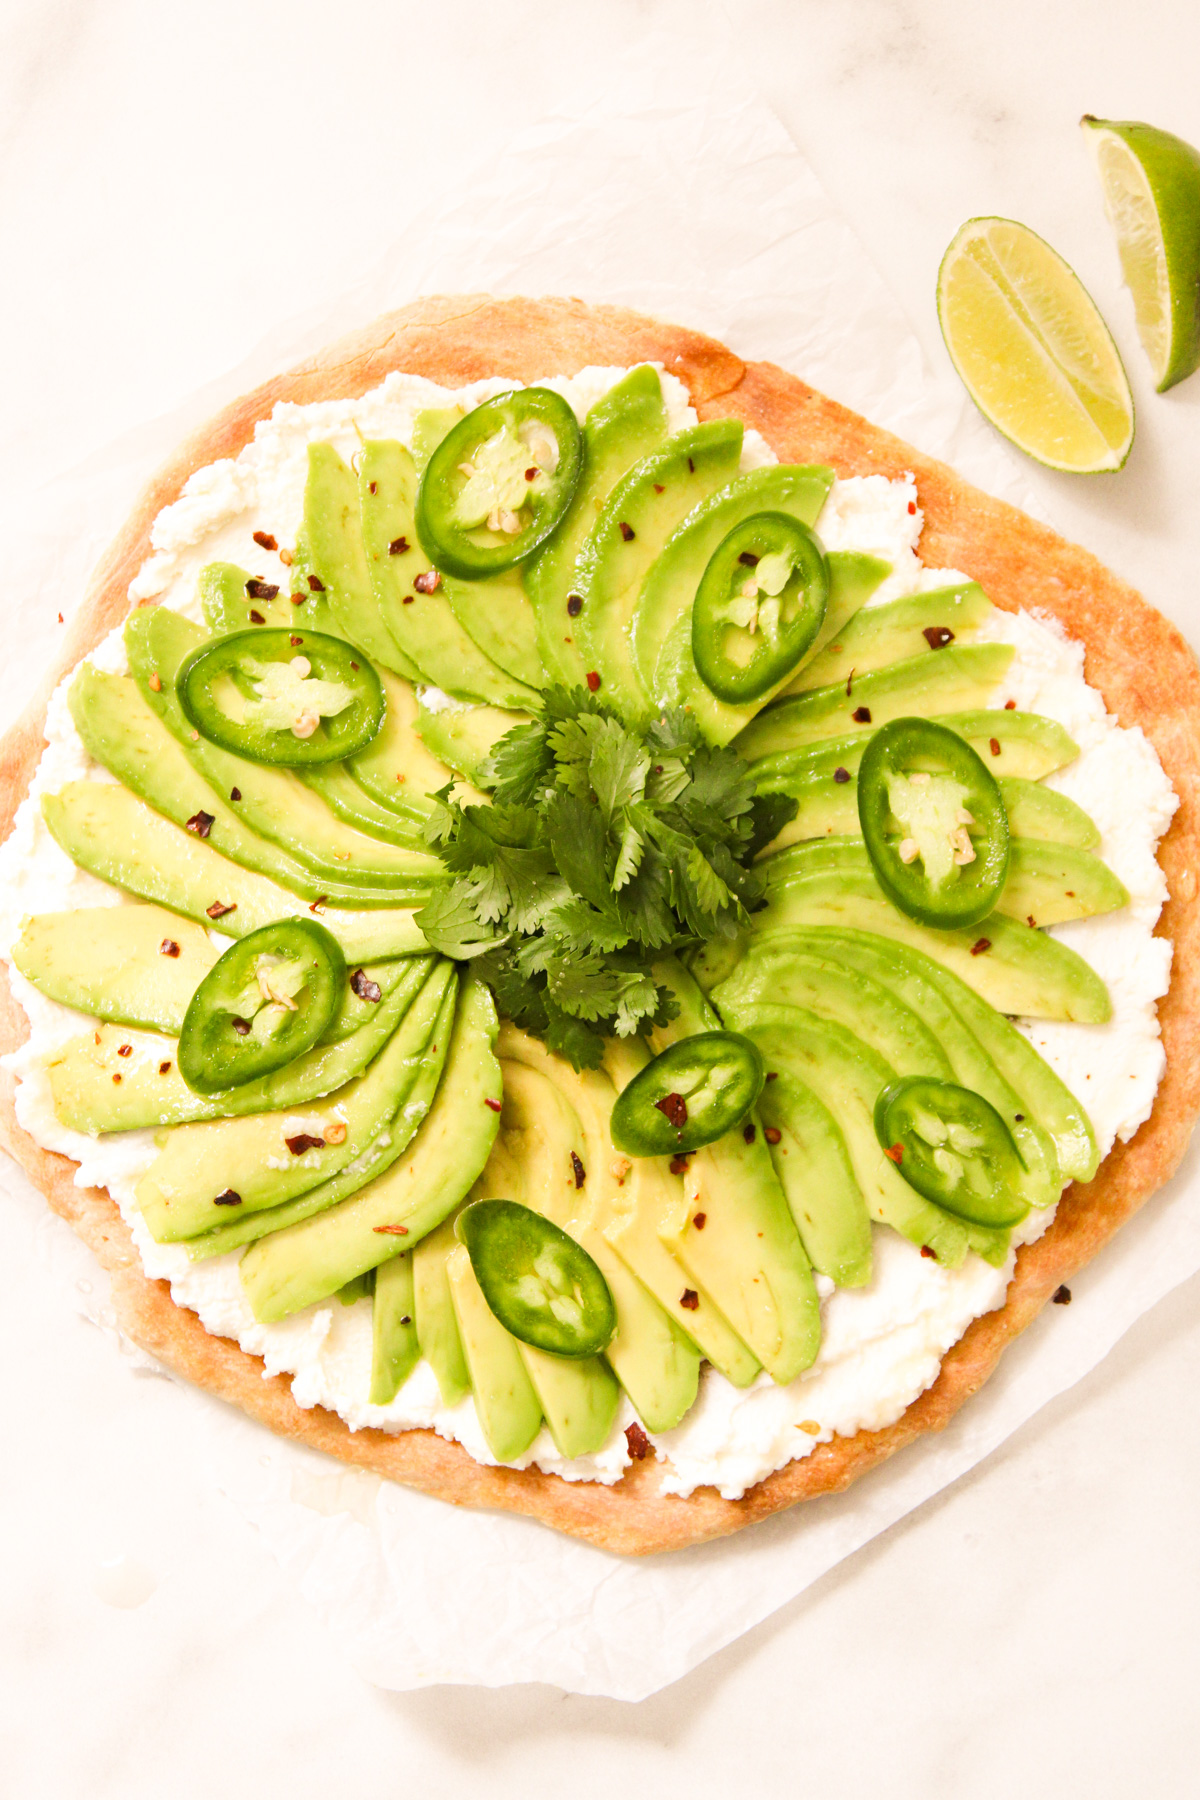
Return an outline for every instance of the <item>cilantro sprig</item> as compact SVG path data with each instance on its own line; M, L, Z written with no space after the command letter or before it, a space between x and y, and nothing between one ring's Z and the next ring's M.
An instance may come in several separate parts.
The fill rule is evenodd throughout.
M749 766L735 751L708 746L690 712L667 710L639 734L587 689L550 688L539 717L506 733L492 754L493 804L460 805L448 786L439 793L424 835L453 878L433 895L416 917L432 947L455 960L470 960L494 990L499 1010L583 1070L600 1064L605 1035L628 1036L674 1017L675 1004L652 975L655 958L736 933L762 898L764 882L752 859L796 811L796 801L781 795L756 796Z

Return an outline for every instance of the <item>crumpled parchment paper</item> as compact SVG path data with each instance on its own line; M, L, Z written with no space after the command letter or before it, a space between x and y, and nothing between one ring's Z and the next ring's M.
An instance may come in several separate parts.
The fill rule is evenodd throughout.
M395 220L395 247L334 305L290 322L226 378L47 489L8 544L9 592L55 593L64 612L76 604L88 564L141 479L189 427L217 405L342 331L423 292L570 293L631 305L711 331L748 357L771 358L1028 510L1035 510L1018 466L948 378L935 379L882 279L774 115L722 69L709 94L681 91L666 44L644 47L620 97L527 122L452 193L433 196ZM180 1412L189 1455L200 1443L207 1474L241 1509L366 1680L396 1690L441 1683L548 1683L576 1693L639 1700L667 1685L792 1599L838 1562L977 1463L1038 1409L1089 1371L1141 1313L1200 1266L1200 1188L1194 1151L1180 1173L1076 1284L1074 1306L1051 1309L1006 1355L997 1374L944 1434L917 1444L841 1496L818 1500L714 1545L638 1563L609 1556L522 1519L456 1510L286 1444L196 1392ZM44 1251L100 1324L107 1319L87 1253L54 1218L38 1232ZM33 629L0 678L10 717L50 656L50 637ZM27 1206L42 1205L13 1168L0 1179Z

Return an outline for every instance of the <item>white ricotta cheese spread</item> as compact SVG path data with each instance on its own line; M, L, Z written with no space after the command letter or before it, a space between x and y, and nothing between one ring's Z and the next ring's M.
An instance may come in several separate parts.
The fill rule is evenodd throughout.
M1028 1021L1020 1026L1088 1110L1103 1154L1147 1119L1164 1066L1155 1003L1167 990L1172 945L1151 935L1167 892L1154 852L1179 802L1142 731L1119 728L1083 677L1083 649L1051 618L997 612L982 635L1014 644L1015 659L994 704L1009 700L1058 720L1080 746L1080 758L1047 781L1085 808L1103 832L1099 852L1129 889L1130 905L1117 913L1052 928L1095 966L1112 993L1113 1019L1103 1027ZM943 1356L975 1317L1002 1305L1016 1256L996 1270L972 1254L958 1270L944 1269L889 1229L876 1228L874 1279L864 1289L840 1289L820 1277L823 1337L817 1363L786 1388L764 1375L740 1391L706 1365L697 1402L679 1427L654 1439L664 1491L685 1495L707 1483L731 1499L823 1440L892 1424L935 1379ZM325 1301L271 1326L254 1321L237 1275L238 1254L192 1265L184 1248L153 1243L134 1205L135 1184L156 1153L151 1130L91 1137L66 1129L54 1115L42 1058L90 1024L83 1015L46 999L13 970L12 985L31 1022L30 1042L6 1061L18 1076L17 1118L39 1143L78 1161L77 1184L108 1187L130 1227L149 1276L169 1280L175 1301L264 1361L264 1375L288 1374L299 1405L329 1407L353 1429L431 1427L484 1463L492 1462L469 1397L453 1408L443 1406L431 1368L421 1363L390 1406L370 1405L371 1302ZM253 542L256 529L292 544L301 523L309 443L329 440L349 459L364 437L394 437L411 444L414 416L431 405L472 407L513 384L498 378L452 393L422 378L396 373L360 399L277 407L239 456L199 469L152 527L152 554L129 589L132 601L154 598L199 620L197 577L204 564L225 558L274 583L288 579L278 556ZM124 903L124 895L76 868L54 842L40 817L40 796L76 779L112 779L88 757L70 719L64 681L49 706L44 754L0 859L0 954L9 954L27 913ZM958 572L925 569L915 554L923 522L913 481L873 476L836 481L816 527L827 549L869 551L893 567L871 604L965 579ZM616 1481L630 1460L623 1429L635 1416L626 1400L611 1436L599 1454L567 1462L544 1429L517 1466L533 1464L573 1480ZM571 378L549 378L580 418L626 371L592 367ZM696 422L686 390L676 378L662 375L672 430ZM119 630L91 653L96 665L119 672L127 666ZM742 468L776 460L761 436L747 432ZM1032 1216L1013 1236L1029 1242L1049 1226L1053 1210ZM159 1056L163 1039L130 1031L135 1055Z

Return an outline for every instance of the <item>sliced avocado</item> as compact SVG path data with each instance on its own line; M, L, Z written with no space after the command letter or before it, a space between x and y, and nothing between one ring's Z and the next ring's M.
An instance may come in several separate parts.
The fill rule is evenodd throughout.
M568 512L544 546L524 565L523 582L535 614L539 655L549 679L570 687L584 684L588 666L579 647L569 602L575 590L576 563L598 514L614 486L634 464L659 446L667 436L668 426L659 373L645 363L633 369L591 407L583 427L585 450L583 472Z
M189 1257L200 1261L310 1219L378 1182L406 1151L431 1109L446 1058L457 999L457 982L452 982L446 989L431 1028L427 1013L409 1013L395 1036L404 1039L408 1067L394 1094L394 1109L365 1149L338 1173L295 1198L267 1210L236 1217L188 1243Z
M354 1032L327 1038L303 1056L270 1075L216 1095L193 1093L178 1072L177 1045L173 1037L134 1037L131 1046L125 1029L107 1026L69 1040L44 1058L57 1118L73 1129L94 1133L146 1128L263 1112L305 1104L336 1090L362 1073L397 1027L427 977L433 962L428 958L410 958L404 963L372 965L367 974L373 980L404 970L404 979L390 981L390 990L372 1009L372 1017Z
M455 1405L470 1392L470 1377L454 1310L446 1268L447 1258L456 1245L453 1214L426 1236L411 1253L414 1284L415 1316L420 1352L434 1372L443 1404L448 1408Z
M856 682L860 676L899 661L939 652L950 644L969 642L995 610L977 582L966 582L930 590L858 611L817 656L813 657L787 691L794 694L837 683L843 685L853 670Z
M262 1239L248 1250L240 1266L241 1278L256 1317L264 1322L281 1318L337 1291L347 1280L413 1246L458 1206L484 1165L498 1126L498 1113L487 1103L500 1101L500 1072L493 1048L497 1025L491 993L471 976L462 985L446 1062L432 1107L404 1156L357 1194L329 1210Z
M411 849L423 849L420 820L413 815L401 813L373 798L354 778L344 764L330 764L298 772L303 783L315 793L338 819L373 838Z
M371 1404L385 1406L392 1402L421 1357L415 1324L414 1280L411 1254L400 1254L374 1272L375 1281L372 1305L372 1359L369 1398Z
M221 954L204 930L154 906L118 905L35 915L26 919L11 957L16 968L44 994L62 1004L116 1023L177 1035L193 991Z
M280 584L273 595L265 595L260 590L277 585L251 577L245 569L231 563L217 562L205 566L198 577L198 588L203 614L210 631L219 635L251 629L258 624L290 629L298 615L298 609L292 606L289 588ZM259 591L252 595L247 590L252 582ZM311 630L317 628L310 617L305 622Z
M820 1314L812 1272L756 1117L752 1112L745 1131L736 1129L691 1156L684 1180L686 1209L676 1225L662 1233L667 1249L702 1282L738 1334L777 1382L785 1385L815 1360L820 1344ZM655 965L655 978L670 989L681 1009L672 1024L655 1029L650 1041L655 1051L698 1031L719 1028L719 1019L681 965L673 961Z
M927 715L966 738L1000 778L1011 775L1035 781L1077 759L1080 750L1060 724L1041 715L1003 709ZM752 761L759 790L792 792L794 782L819 777L835 779L839 768L855 774L874 727L807 745L788 747L787 719L777 720L784 707L777 704L754 720L753 754L740 741L735 747Z
M773 1164L787 1199L807 1254L815 1269L842 1286L862 1286L870 1281L873 1266L871 1221L839 1127L829 1110L810 1089L786 1071L773 1071L757 1106L764 1128L778 1134L768 1145Z
M425 747L415 727L421 710L411 685L381 673L387 705L384 722L372 745L345 765L352 776L378 804L400 811L419 825L432 811L431 796L453 780L452 771Z
M411 453L397 441L370 440L364 444L358 466L359 499L365 552L378 607L392 637L423 678L453 697L502 705L536 704L536 695L485 656L458 621L440 584L432 593L414 585L416 576L429 576L430 564L418 541L415 525L416 469Z
M704 499L735 477L741 452L743 428L739 421L714 420L673 435L666 444L630 467L608 496L578 558L576 578L583 607L578 615L576 637L588 673L599 674L601 696L632 721L648 715L653 703L636 670L629 633L643 581L676 526Z
M227 1221L220 1208L236 1204L239 1217L275 1207L329 1180L366 1149L393 1113L415 1075L410 1036L397 1031L363 1075L320 1102L311 1103L301 1111L268 1112L175 1127L166 1134L163 1147L136 1187L137 1204L150 1231L160 1243L186 1240ZM430 975L410 1011L413 1028L431 1032L448 985L453 981L453 966L442 961ZM239 1197L234 1203L215 1199L231 1190ZM306 1145L298 1154L291 1145Z
M489 1448L498 1462L512 1461L527 1450L539 1432L543 1411L520 1353L520 1347L490 1311L474 1275L466 1249L460 1243L447 1258L446 1271L460 1339L468 1366L476 1413Z
M443 573L440 584L458 623L485 656L516 679L519 687L505 699L508 705L535 704L535 694L547 685L547 678L538 653L535 616L523 588L519 568L475 580L464 580Z
M634 662L643 687L660 705L672 703L674 693L661 691L656 681L660 656L679 618L686 616L690 622L692 603L709 560L730 530L756 512L780 511L811 526L820 512L834 479L833 470L822 466L771 465L740 475L696 506L672 532L646 574L638 594L629 630Z
M892 571L892 565L883 559L864 552L839 551L827 553L830 586L823 621L810 649L798 665L784 694L798 690L809 666L840 633Z
M239 937L278 919L309 916L316 910L274 882L231 863L200 838L168 821L114 782L81 781L42 797L42 812L52 836L78 867L117 887L205 925L211 918L226 935ZM366 961L411 955L429 950L410 910L343 910L333 904L318 915L341 944L347 960Z
M1089 815L1068 796L1034 781L1010 776L1000 778L999 785L1013 835L1019 838L1072 846L1084 850L1095 850L1101 842L1101 833Z
M617 1154L607 1131L615 1094L612 1084L598 1071L577 1072L537 1040L505 1023L498 1041L506 1080L502 1132L516 1134L525 1184L524 1201L570 1232L595 1260L610 1288L617 1311L617 1330L605 1356L648 1428L665 1431L677 1424L695 1401L700 1359L693 1343L639 1281L634 1278L602 1234L613 1216L618 1185L611 1168Z
M354 473L330 443L313 443L308 446L308 470L304 502L304 540L312 568L324 588L341 636L358 645L374 661L412 681L420 678L418 669L392 636L379 606L364 546L357 483Z
M838 1122L871 1218L889 1226L918 1246L928 1246L944 1266L957 1267L969 1248L966 1226L926 1200L908 1185L879 1145L874 1132L873 1111L878 1093L896 1077L889 1065L856 1036L801 1008L790 1006L750 1006L736 1010L736 1025L758 1044L769 1069L787 1070L812 1090Z
M736 1387L748 1387L762 1366L734 1331L706 1290L671 1256L660 1238L660 1231L671 1229L685 1213L686 1205L679 1180L669 1173L667 1159L616 1157L614 1173L619 1192L615 1198L616 1214L602 1230L627 1266L718 1371ZM642 1039L607 1039L603 1066L618 1092L650 1059ZM682 1295L695 1295L695 1305L680 1306Z
M493 785L488 762L497 742L512 728L528 722L528 714L505 711L489 706L442 708L435 712L420 709L416 730L427 748L478 789Z
M770 889L765 908L753 916L751 930L761 934L792 927L821 925L871 931L913 946L956 974L1000 1012L1030 1017L1063 1018L1082 1023L1105 1023L1112 1013L1106 985L1086 961L1062 942L995 912L969 929L933 930L908 918L886 900L872 874L843 869L802 878ZM714 945L714 961L724 969L728 957L722 945ZM703 948L692 966L697 972L706 964L710 946Z
M190 729L175 692L176 673L187 655L204 641L203 634L182 615L160 608L132 616L125 633L131 666L143 699L182 746L186 757L220 797L229 796L245 826L284 849L290 859L310 868L320 879L340 881L344 885L423 892L438 876L438 860L418 851L387 844L346 826L326 807L321 798L290 769L265 766L220 748ZM150 669L157 670L160 685L156 690L150 683Z
M422 475L437 446L448 433L465 415L464 409L456 404L448 407L423 409L414 419L412 438L412 454L418 476Z
M839 733L850 733L856 724L876 727L896 717L911 715L934 716L964 707L984 707L1012 662L1013 646L996 643L947 647L935 656L919 656L875 670L861 677L784 698L749 723L736 740L735 748L751 761L785 750L801 749Z
M550 1354L519 1342L518 1351L537 1397L555 1445L563 1456L572 1458L595 1453L603 1447L612 1429L620 1402L621 1388L605 1361L598 1357L572 1359Z

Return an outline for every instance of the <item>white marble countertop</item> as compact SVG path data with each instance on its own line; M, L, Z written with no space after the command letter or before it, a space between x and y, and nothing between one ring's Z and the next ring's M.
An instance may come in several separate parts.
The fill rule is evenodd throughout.
M154 1453L180 1395L169 1383L133 1373L51 1277L43 1248L52 1223L0 1201L8 1269L0 1337L7 1396L0 1501L0 1789L14 1800L116 1800L341 1792L518 1795L547 1782L589 1800L634 1782L651 1793L868 1796L924 1800L1195 1792L1189 1720L1200 1662L1194 1624L1200 1563L1194 1500L1200 1464L1200 1278L1181 1287L1131 1331L1105 1363L966 1478L839 1567L797 1602L666 1692L636 1707L533 1688L385 1694L362 1684L201 1469ZM274 323L346 284L343 269L370 260L401 184L445 185L516 118L548 117L576 70L602 107L652 27L671 26L698 89L721 94L718 7L609 0L604 7L367 1L339 12L314 0L214 0L204 9L150 7L145 0L8 0L0 19L0 394L0 522L36 509L40 482L235 365ZM1074 125L1081 112L1150 119L1200 144L1200 15L1177 0L1013 0L1003 9L935 0L732 0L739 52L901 301L934 369L945 367L932 299L936 263L957 226L973 213L1006 212L1041 231L1081 273L1116 332L1138 397L1140 434L1124 474L1092 483L1027 471L1046 516L1095 550L1200 642L1200 376L1162 399L1150 392L1089 164ZM53 645L57 625L19 591L20 630ZM128 1611L105 1604L96 1587L131 1598L138 1577L154 1592ZM123 1583L102 1565L126 1557Z

